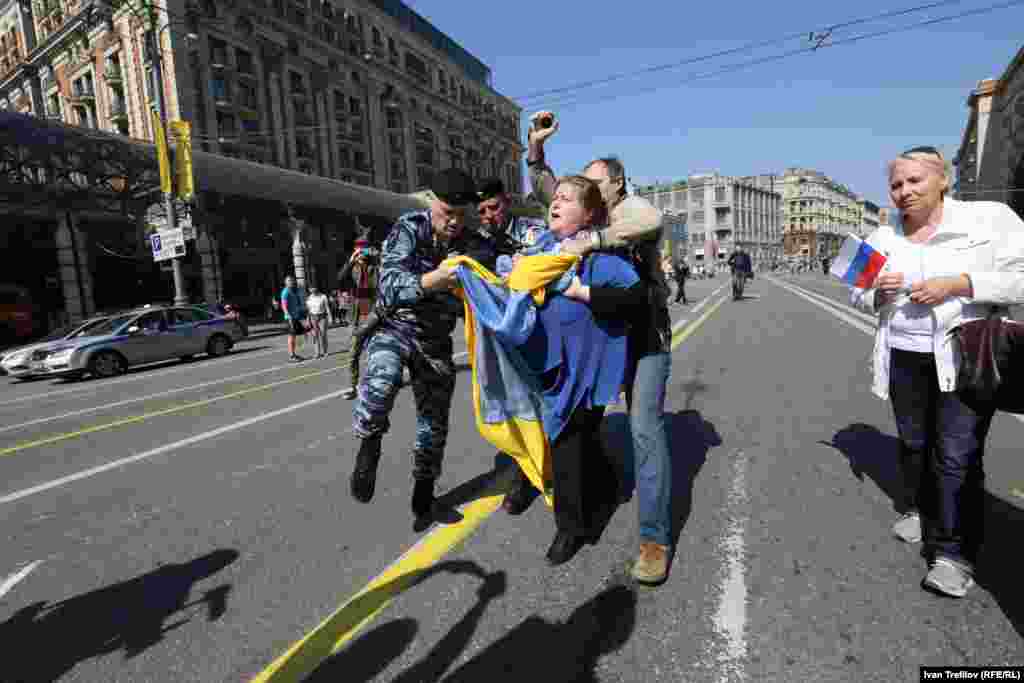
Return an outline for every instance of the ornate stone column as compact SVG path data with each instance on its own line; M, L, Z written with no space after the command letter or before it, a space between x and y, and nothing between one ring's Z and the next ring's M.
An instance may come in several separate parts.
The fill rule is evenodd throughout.
M286 221L292 237L292 251L294 275L299 289L304 295L307 288L307 278L313 274L308 267L307 254L307 247L304 241L305 237L305 222L295 216L293 208L289 205Z
M95 312L92 280L88 262L88 256L83 233L79 230L74 213L64 210L58 215L57 228L55 237L62 290L69 322L76 322L82 320Z
M218 252L218 242L209 227L205 226L197 226L197 235L195 244L200 257L204 300L208 302L217 302L223 298L223 277L220 266Z

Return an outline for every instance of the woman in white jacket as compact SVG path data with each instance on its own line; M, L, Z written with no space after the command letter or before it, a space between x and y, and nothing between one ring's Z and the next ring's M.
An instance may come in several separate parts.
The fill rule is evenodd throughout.
M1024 222L1006 205L994 202L961 202L945 196L949 183L942 154L933 147L918 147L902 154L889 164L890 196L901 217L901 227L881 226L866 241L887 256L887 263L871 289L851 291L853 304L879 317L873 357L873 394L891 401L901 443L901 463L905 494L902 504L906 513L893 527L894 533L907 542L920 541L923 527L930 568L923 585L947 595L961 598L973 584L974 568L982 538L984 487L983 452L993 410L964 405L955 390L959 363L950 331L963 322L986 317L992 307L1024 302Z

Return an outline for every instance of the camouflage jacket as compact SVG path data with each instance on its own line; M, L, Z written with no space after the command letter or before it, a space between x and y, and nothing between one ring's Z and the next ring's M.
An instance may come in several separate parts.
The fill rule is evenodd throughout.
M425 293L420 283L423 275L436 269L451 253L451 245L436 239L431 222L430 209L405 214L398 219L384 242L379 275L377 309L384 325L399 333L421 342L444 341L449 338L454 330L457 317L462 311L462 305L455 296L447 292Z

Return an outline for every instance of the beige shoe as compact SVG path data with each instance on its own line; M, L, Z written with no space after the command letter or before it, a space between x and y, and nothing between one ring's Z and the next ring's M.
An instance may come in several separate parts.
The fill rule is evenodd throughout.
M638 582L642 584L654 585L659 584L666 579L668 570L668 547L651 542L641 542L639 555L631 570L632 577Z

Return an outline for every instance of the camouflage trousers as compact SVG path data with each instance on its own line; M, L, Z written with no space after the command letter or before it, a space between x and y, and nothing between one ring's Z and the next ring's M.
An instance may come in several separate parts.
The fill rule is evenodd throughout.
M409 369L417 416L417 427L413 455L413 477L418 480L439 478L448 433L450 409L455 385L455 372L451 338L426 350L411 340L390 330L377 328L366 341L365 353L366 365L358 386L358 393L353 410L353 433L361 439L386 433L390 428L390 414L403 380L403 367Z

